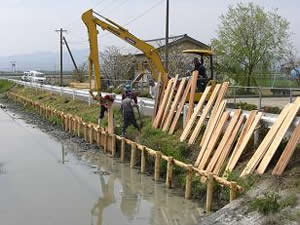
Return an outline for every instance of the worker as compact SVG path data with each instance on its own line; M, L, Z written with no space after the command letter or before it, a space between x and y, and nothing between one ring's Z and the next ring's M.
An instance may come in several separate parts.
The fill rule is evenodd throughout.
M136 105L137 105L138 101L137 103L137 97L135 93L135 91L134 93L130 84L126 84L124 88L124 91L122 95L122 100L125 99L126 96L128 96L133 100Z
M90 91L90 93L94 100L99 101L100 107L100 111L98 119L98 125L102 124L101 123L101 121L104 117L105 113L108 109L110 107L111 107L115 99L115 94L109 95L105 95L107 96L102 97L100 93L100 95L94 95L92 91Z
M198 58L194 58L194 69L193 71L197 70L198 72L197 85L197 89L201 92L203 92L206 86L207 82L207 80L206 69L204 65L203 59L201 56L201 63Z
M134 101L129 94L127 95L125 95L123 101L122 99L121 107L121 111L123 118L122 136L125 136L126 130L128 127L128 126L132 125L137 129L140 131L140 127L139 127L135 118L134 111L133 107L136 107L137 106Z

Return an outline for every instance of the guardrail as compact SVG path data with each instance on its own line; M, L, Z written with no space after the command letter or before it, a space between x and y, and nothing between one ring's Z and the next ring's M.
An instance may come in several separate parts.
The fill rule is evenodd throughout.
M77 99L86 100L89 104L89 106L92 102L96 102L96 101L92 99L89 93L89 91L85 90L72 89L72 88L65 87L61 87L50 85L31 82L27 82L19 80L9 79L5 79L20 85L24 85L22 86L27 87L38 89L41 89L46 90L50 92L57 93L57 94L70 96L74 99L73 100ZM143 110L144 109L153 109L154 107L154 101L151 99L140 97L138 97L138 104L142 112ZM122 95L116 95L115 103L120 104L121 104L122 99ZM109 93L101 92L102 96L108 95Z
M74 89L66 87L61 87L49 85L30 82L26 82L18 80L3 78L2 78L16 83L25 87L27 87L46 90L50 92L56 93L60 95L65 95L73 98L73 100L78 99L84 100L88 102L89 105L96 102L96 101L92 99L88 91L86 90L82 90ZM138 97L138 103L141 113L148 109L149 111L153 110L154 106L154 100L148 98ZM276 120L278 116L277 114L265 113L263 114L262 120L267 127L271 127L272 125ZM122 96L120 95L116 95L115 103L120 104L122 100ZM184 107L183 113L183 117L185 118L187 113L188 107L187 103ZM247 118L251 112L243 110L243 113ZM299 117L297 117L294 122L295 127L300 119ZM233 109L227 108L227 110L231 112L231 116L233 113ZM104 96L112 93L108 93L102 92L102 96ZM295 90L292 87L291 90ZM245 88L243 87L238 87L241 88ZM300 89L295 89L299 90L300 92ZM259 98L258 101L260 101ZM290 101L292 100L291 98Z

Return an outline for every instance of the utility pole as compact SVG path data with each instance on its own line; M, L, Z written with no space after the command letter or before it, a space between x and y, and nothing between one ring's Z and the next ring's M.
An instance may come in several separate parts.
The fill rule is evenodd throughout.
M166 0L166 31L165 36L166 34L165 39L165 68L167 72L168 70L168 50L169 34L169 0Z
M60 86L63 86L63 32L65 32L68 30L63 30L63 28L58 29L60 30L55 30L55 31L60 33Z

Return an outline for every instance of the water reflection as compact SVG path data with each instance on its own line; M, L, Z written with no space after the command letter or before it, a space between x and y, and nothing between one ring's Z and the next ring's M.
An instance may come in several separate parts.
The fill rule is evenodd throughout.
M164 188L164 184L155 183L151 177L140 174L137 170L132 170L125 164L119 164L103 155L98 159L100 187L102 193L100 197L91 209L92 223L93 225L93 217L95 220L97 225L112 224L133 224L170 225L176 224L184 225L197 224L199 217L203 215L203 210L194 202L184 200L183 196L174 195L174 190L168 190ZM113 214L110 213L113 207ZM103 221L111 221L108 223Z

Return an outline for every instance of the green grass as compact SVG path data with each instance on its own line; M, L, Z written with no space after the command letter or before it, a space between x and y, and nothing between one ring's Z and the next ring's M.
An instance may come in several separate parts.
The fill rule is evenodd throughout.
M278 201L280 197L277 193L271 192L266 192L263 197L257 198L251 201L249 206L250 210L256 210L264 215L272 214L276 213L280 210L280 206L279 201Z
M0 80L0 93L4 93L6 92L13 87L14 83L6 80Z

